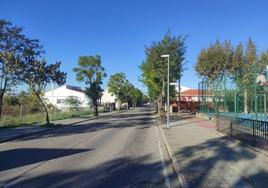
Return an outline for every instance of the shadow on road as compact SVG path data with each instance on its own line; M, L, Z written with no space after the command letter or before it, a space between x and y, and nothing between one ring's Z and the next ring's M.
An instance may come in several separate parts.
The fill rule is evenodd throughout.
M15 141L19 142L23 140L30 140L44 138L63 136L69 135L80 134L91 132L94 132L107 129L114 129L112 128L121 129L132 127L142 128L147 127L153 125L153 111L152 111L148 109L141 109L143 110L136 111L132 111L125 113L120 114L116 114L109 116L102 117L95 120L91 120L87 122L80 123L76 125L72 125L63 127L55 130L27 137L22 138Z
M20 149L14 149L2 151L0 151L0 159L1 163L0 167L0 171L8 170L40 162L48 161L49 160L67 156L89 151L93 149L79 149L49 148L22 148Z
M101 188L108 188L128 187L132 188L155 187L164 187L164 179L162 175L162 167L160 162L156 162L148 163L149 158L150 160L150 155L135 158L133 157L128 157L111 160L95 166L95 167L82 170L56 171L45 174L39 176L29 177L25 180L21 180L16 182L12 187L48 187L52 188L57 187L88 187L92 188L96 187Z

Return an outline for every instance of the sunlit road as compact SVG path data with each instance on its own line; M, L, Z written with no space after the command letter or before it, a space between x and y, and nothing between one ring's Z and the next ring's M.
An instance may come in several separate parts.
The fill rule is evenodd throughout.
M113 187L117 188L124 187L174 187L178 184L173 171L163 144L161 144L161 137L154 123L152 112L149 107L144 107L126 112L81 123L77 125L69 126L45 133L25 138L11 142L0 144L0 187L99 187L108 188Z

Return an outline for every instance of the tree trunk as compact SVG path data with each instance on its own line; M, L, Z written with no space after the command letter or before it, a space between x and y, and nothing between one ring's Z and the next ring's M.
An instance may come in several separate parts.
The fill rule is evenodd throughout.
M122 104L120 100L118 103L118 109L116 110L120 111L121 110L121 106Z
M8 80L6 79L5 79L3 88L1 88L0 101L0 120L2 117L3 104L3 100L6 89L7 84Z
M244 113L247 114L248 114L248 104L247 102L248 98L248 94L246 89L244 92Z
M156 99L153 104L154 104L155 110L158 114L158 103Z
M0 97L0 120L2 116L3 102L3 96L5 95L1 94Z
M49 116L47 108L45 104L39 95L40 94L36 94L37 97L41 103L45 111L46 115L46 124L50 125L48 124L50 124Z
M97 99L93 99L94 111L94 116L98 116L98 103Z
M98 105L94 105L94 116L98 116Z

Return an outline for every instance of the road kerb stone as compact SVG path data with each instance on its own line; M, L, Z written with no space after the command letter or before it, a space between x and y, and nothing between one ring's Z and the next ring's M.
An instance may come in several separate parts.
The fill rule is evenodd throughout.
M168 152L168 154L172 162L172 164L177 175L180 185L180 187L184 188L188 188L188 185L184 176L181 172L180 167L176 158L173 153L169 144L163 131L163 128L157 124L157 126L159 129L163 138L164 142L165 145Z

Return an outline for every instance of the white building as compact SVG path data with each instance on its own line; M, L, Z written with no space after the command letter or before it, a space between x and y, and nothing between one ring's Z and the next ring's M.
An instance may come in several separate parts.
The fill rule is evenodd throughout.
M70 107L65 103L65 99L68 97L75 97L80 103L79 107L90 107L91 105L91 101L85 94L83 90L79 87L72 86L68 85L64 85L60 87L59 88L53 89L49 91L45 92L44 96L48 101L50 103L56 107L60 109Z
M92 102L85 94L84 90L80 87L73 86L69 85L64 85L60 87L46 92L45 92L44 96L48 101L48 103L50 103L54 105L56 107L60 109L62 109L70 107L65 103L65 99L68 97L75 97L80 103L81 104L77 107L88 108L89 108L92 106ZM114 95L113 97L108 91L109 90L105 90L101 99L101 104L103 105L107 104L109 105L115 103L116 100Z
M116 99L116 97L110 93L109 94L108 89L105 89L102 96L101 100L101 104L114 103L115 103Z

